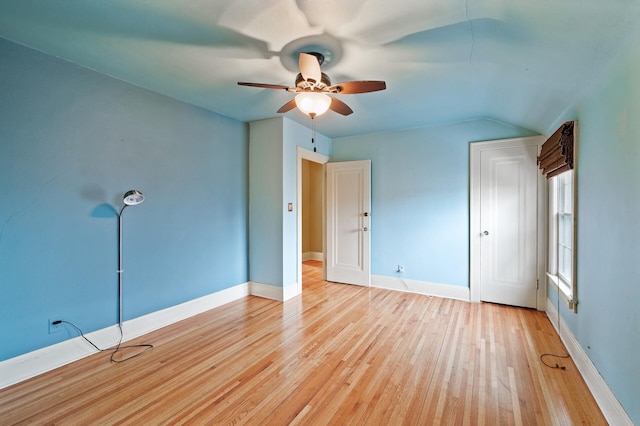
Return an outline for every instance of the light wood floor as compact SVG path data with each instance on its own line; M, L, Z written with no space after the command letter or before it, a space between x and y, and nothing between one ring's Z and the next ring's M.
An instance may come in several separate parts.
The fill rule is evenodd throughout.
M542 425L607 424L571 360L558 360L565 370L546 368L538 359L543 352L565 353L546 315L536 311L486 304L476 304L378 289L322 282L319 262L305 262L303 296L281 303L250 296L144 336L137 342L155 344L154 350L121 364L110 364L109 353L98 354L0 391L0 425L23 424L220 424L317 425L354 424L359 425L504 424Z

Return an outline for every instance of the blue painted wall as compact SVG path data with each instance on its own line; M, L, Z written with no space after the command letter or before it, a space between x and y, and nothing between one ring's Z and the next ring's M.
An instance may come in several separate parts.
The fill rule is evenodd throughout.
M535 133L490 120L478 120L449 125L418 128L389 133L372 134L334 139L332 161L372 159L371 262L373 275L396 276L397 265L402 264L405 268L404 278L449 285L469 287L469 142L529 136Z
M117 323L117 215L124 191L137 187L147 196L144 203L124 211L124 316L126 320L248 281L248 126L243 123L182 103L0 39L0 247L0 361L73 337L71 332L48 333L48 319L55 317L74 321L88 332Z
M283 139L282 118L251 122L250 127L250 219L249 225L250 245L250 281L277 286L282 286L283 273L282 242L283 188L282 183Z
M640 425L640 370L638 363L640 348L640 122L640 75L640 49L636 36L599 87L592 90L589 96L575 108L576 114L565 118L579 120L578 158L577 253L577 280L578 312L574 314L566 309L566 305L560 304L561 315L576 338L635 423ZM549 286L550 297L556 301L556 291Z

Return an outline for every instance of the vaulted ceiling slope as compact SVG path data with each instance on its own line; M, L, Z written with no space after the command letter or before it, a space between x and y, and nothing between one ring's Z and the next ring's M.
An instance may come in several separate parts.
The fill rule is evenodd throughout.
M328 59L323 68L334 82L357 80L386 80L387 91L339 97L356 111L346 118L330 112L316 120L318 131L334 137L482 118L495 119L545 134L564 112L597 83L617 55L623 54L623 47L635 34L634 28L640 20L640 3L632 0L348 0L121 0L99 1L75 0L3 0L0 4L0 36L131 83L243 121L249 121L277 116L276 110L293 96L287 92L237 86L235 82L242 81L293 85L296 74L296 58L299 51L320 50ZM286 115L307 125L309 119L295 109Z

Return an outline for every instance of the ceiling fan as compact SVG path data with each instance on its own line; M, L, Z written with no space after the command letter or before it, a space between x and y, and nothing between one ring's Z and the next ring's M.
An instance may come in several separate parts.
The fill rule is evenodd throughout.
M284 113L289 111L297 106L302 112L313 118L324 113L329 109L346 116L354 112L349 106L337 98L329 96L328 94L357 94L385 90L387 84L383 81L353 81L340 83L332 85L328 75L321 71L321 66L324 61L324 55L316 52L309 52L299 54L299 66L300 72L295 79L295 88L282 85L242 82L237 82L238 85L245 86L280 90L284 90L297 94L295 98L283 105L277 112Z

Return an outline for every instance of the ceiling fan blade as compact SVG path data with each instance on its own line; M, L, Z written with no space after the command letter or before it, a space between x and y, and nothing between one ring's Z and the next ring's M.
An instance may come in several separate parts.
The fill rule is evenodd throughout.
M386 83L383 81L351 81L335 84L327 89L331 92L335 92L341 94L355 94L372 92L384 90L386 89Z
M269 89L284 90L288 90L289 88L288 86L272 84L253 83L249 82L238 82L237 84L241 86L245 86L263 88Z
M353 111L347 104L343 102L336 98L332 97L331 99L331 103L329 107L332 110L336 112L345 116L349 115L354 112Z
M289 111L296 107L296 104L295 99L292 99L292 100L288 102L280 108L277 112L280 113L284 113Z
M317 57L313 55L305 53L300 53L299 58L299 62L300 72L305 80L307 81L311 80L315 83L319 83L321 80L322 74L319 61Z

